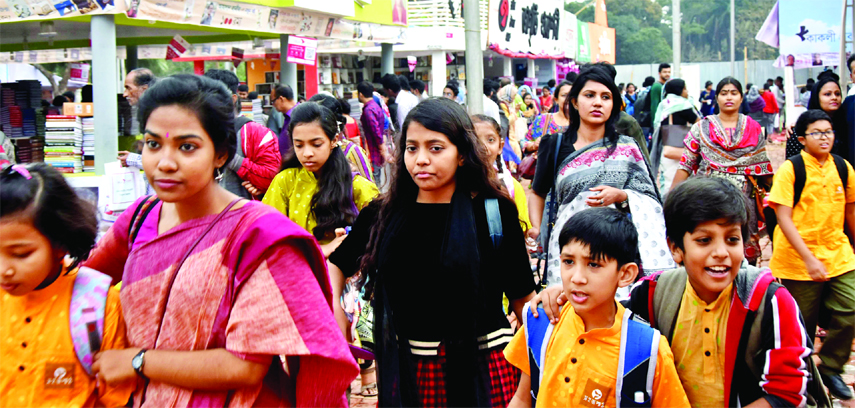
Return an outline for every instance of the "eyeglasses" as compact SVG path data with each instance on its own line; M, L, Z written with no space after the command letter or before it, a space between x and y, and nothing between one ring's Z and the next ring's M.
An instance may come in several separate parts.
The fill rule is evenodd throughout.
M805 134L805 136L809 136L816 140L822 139L825 138L830 139L834 137L834 131L829 130L831 131L818 132L814 132Z

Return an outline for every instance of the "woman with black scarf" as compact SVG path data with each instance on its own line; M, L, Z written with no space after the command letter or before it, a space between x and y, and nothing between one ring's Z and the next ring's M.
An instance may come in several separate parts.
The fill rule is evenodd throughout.
M423 101L410 112L404 122L389 192L362 210L348 236L329 258L328 264L335 300L341 292L345 279L360 270L368 276L366 291L374 300L374 339L378 368L379 406L465 406L474 407L507 406L516 390L521 373L504 358L503 349L514 334L502 308L502 293L510 299L510 307L519 317L523 306L534 294L535 286L516 207L500 186L484 147L477 138L472 122L464 109L453 100L438 98ZM336 314L343 331L347 324L338 301L333 303ZM496 233L496 222L500 222L501 233Z
M843 102L844 95L841 91L839 84L839 76L830 71L825 71L819 75L818 80L813 87L808 105L808 109L820 109L830 116L832 120L832 127L835 133L835 144L832 149L832 153L847 157L848 147L850 142L848 129L849 125L846 119L845 109L841 109ZM791 135L787 141L786 154L788 158L797 155L803 149L803 145L799 143L795 135Z

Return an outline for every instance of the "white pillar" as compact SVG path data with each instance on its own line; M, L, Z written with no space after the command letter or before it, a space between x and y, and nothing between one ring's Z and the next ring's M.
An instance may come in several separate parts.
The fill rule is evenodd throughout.
M295 100L297 99L299 93L297 83L297 65L294 63L290 63L286 62L287 51L287 47L289 35L285 34L280 34L280 83L288 85L292 88L295 96Z
M445 51L434 51L431 55L432 66L431 67L431 77L429 95L433 97L437 97L442 96L442 92L447 82L447 74L446 70L447 68Z
M680 0L672 0L672 60L673 58L672 75L673 78L682 78L681 71L681 21Z
M117 99L118 89L118 69L116 47L116 35L114 15L93 15L90 24L90 35L93 51L92 58L93 78L93 101L96 113L94 117L95 159L95 170L97 175L103 175L105 163L116 161L118 150L118 103Z
M465 42L467 51L466 56L466 77L467 99L470 114L483 114L483 80L484 76L483 67L483 54L481 36L479 0L465 0L464 18L465 22Z
M381 77L387 74L394 74L394 58L393 45L388 43L381 43Z
M527 59L527 70L526 77L530 77L533 78L537 76L536 73L536 69L535 60L533 59Z
M503 63L503 71L502 76L507 77L512 77L514 76L513 69L513 59L509 57L505 56L502 57Z

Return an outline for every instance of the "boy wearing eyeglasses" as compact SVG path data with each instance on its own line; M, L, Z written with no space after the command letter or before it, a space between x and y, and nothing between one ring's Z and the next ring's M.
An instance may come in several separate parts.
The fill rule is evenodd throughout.
M855 229L855 174L851 165L842 158L830 153L836 141L830 117L821 110L809 110L801 115L796 122L795 133L805 149L799 154L786 160L777 171L768 201L777 214L778 226L774 232L774 249L770 264L774 276L780 279L798 304L804 318L807 334L815 334L818 321L826 330L827 335L818 354L822 362L819 369L823 381L833 396L845 400L853 399L853 395L840 376L849 357L855 331L855 256L850 239L844 231L844 221L850 235Z

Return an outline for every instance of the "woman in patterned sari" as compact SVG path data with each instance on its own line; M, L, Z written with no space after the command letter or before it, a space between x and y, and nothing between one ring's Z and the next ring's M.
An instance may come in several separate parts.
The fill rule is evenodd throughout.
M143 167L158 196L139 200L123 213L92 253L86 265L123 281L120 295L130 349L105 351L95 356L100 379L108 384L130 380L138 381L134 407L346 406L345 390L359 370L332 315L332 293L320 250L314 238L274 209L258 202L243 200L221 188L213 175L233 156L235 139L230 94L221 83L194 75L179 75L157 82L140 100L140 120L145 136Z
M533 237L539 236L547 254L547 278L549 284L560 284L559 249L557 232L575 214L589 207L613 206L630 213L640 236L639 253L642 266L647 273L669 269L675 266L666 242L664 221L660 199L642 152L635 139L617 134L614 126L622 106L619 91L607 66L595 64L582 70L567 97L569 101L570 126L563 135L547 135L542 139L536 171L532 186L535 193L530 196L529 211L533 225L542 225L540 229L533 227L528 234ZM555 202L549 205L550 210L544 211L547 196Z
M773 169L765 149L765 141L760 124L748 116L738 113L743 98L741 83L732 77L726 77L718 83L716 93L720 114L707 116L693 126L684 141L684 147L679 169L674 178L671 190L692 175L697 174L724 178L732 182L745 193L749 209L749 236L745 241L745 257L752 264L756 263L762 253L759 244L758 210L754 196L754 186L749 178L754 178L758 185L770 185Z

